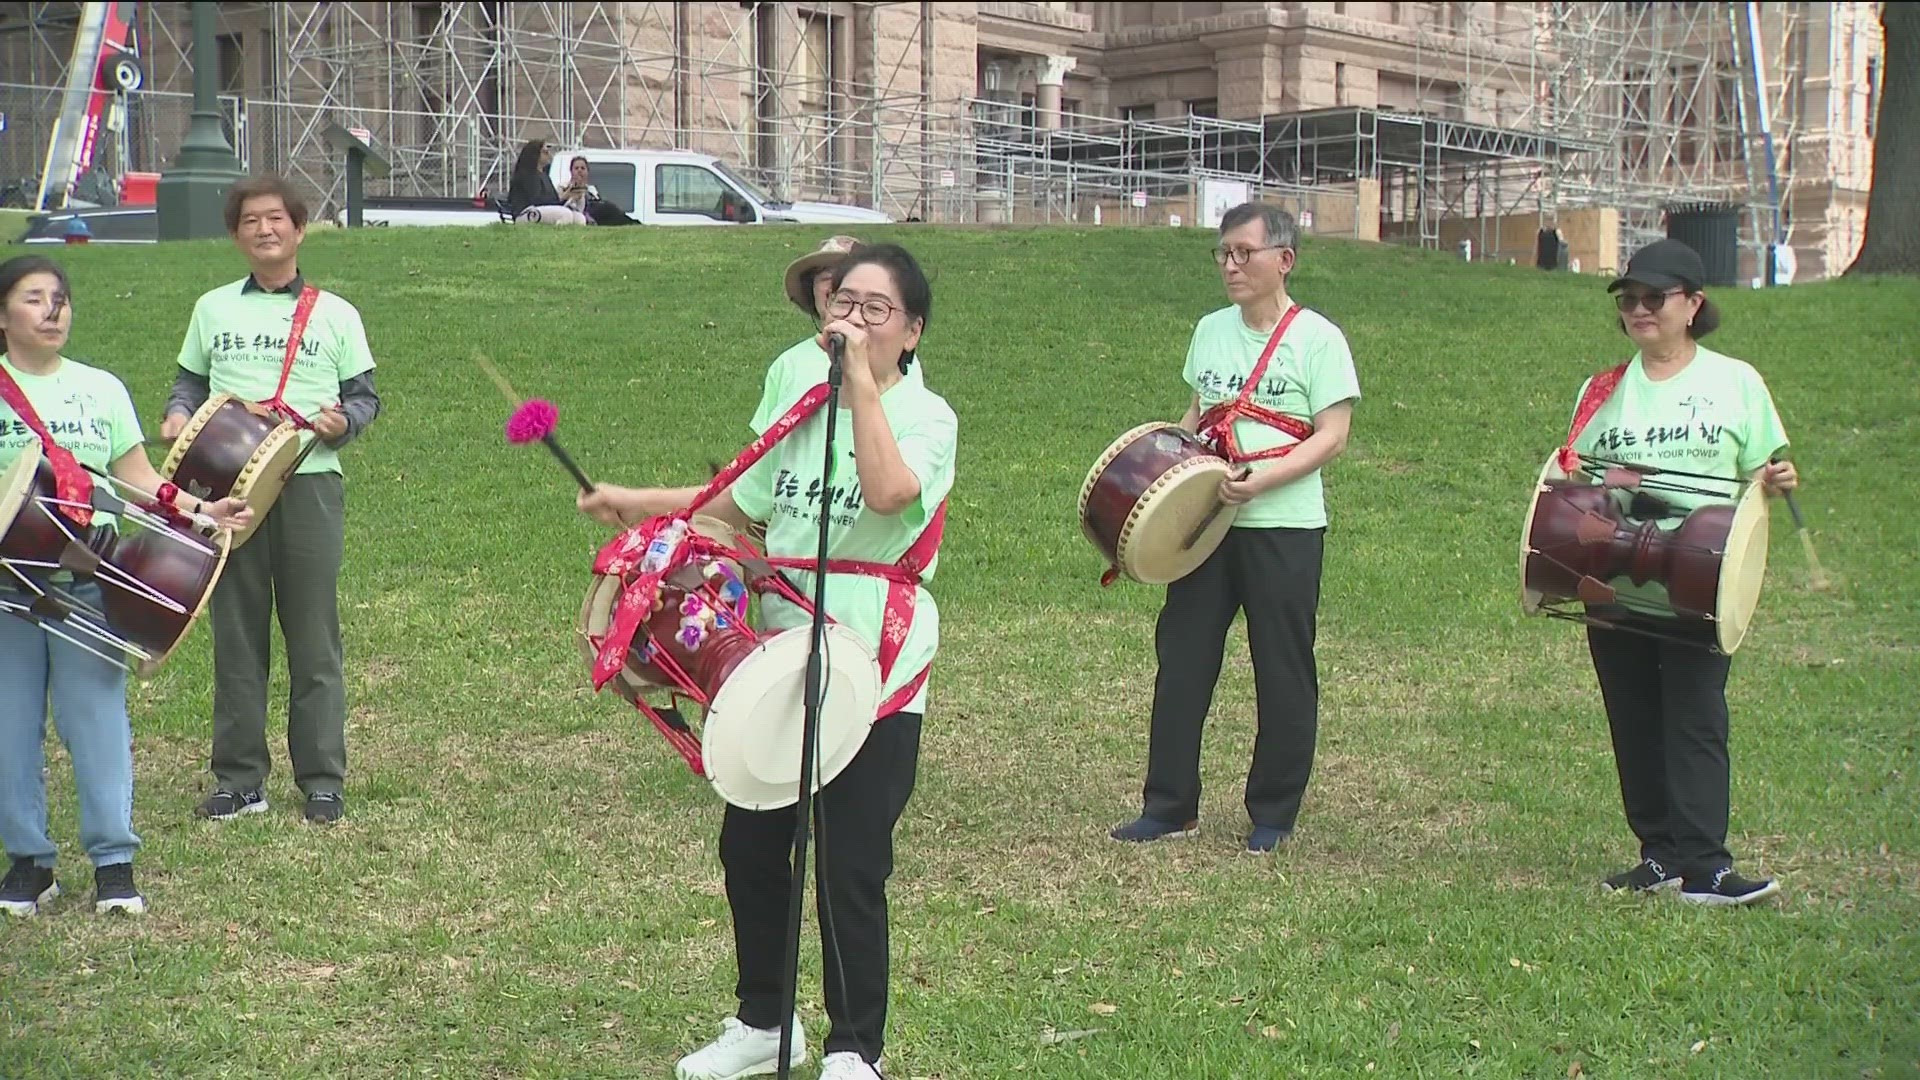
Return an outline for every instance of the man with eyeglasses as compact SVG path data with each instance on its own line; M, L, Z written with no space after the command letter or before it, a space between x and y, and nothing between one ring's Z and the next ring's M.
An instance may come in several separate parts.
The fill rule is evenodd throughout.
M1296 304L1287 286L1296 263L1297 228L1293 216L1275 207L1247 202L1224 214L1214 255L1230 305L1201 318L1191 339L1183 375L1194 394L1182 422L1242 469L1238 478L1222 482L1220 500L1239 507L1234 525L1205 564L1170 586L1155 630L1158 661L1142 814L1109 834L1118 841L1143 842L1198 834L1201 735L1224 657L1226 634L1238 611L1245 610L1257 692L1257 735L1244 798L1252 826L1245 845L1253 853L1270 852L1292 833L1310 775L1317 733L1317 675L1314 646L1326 517L1319 471L1345 448L1353 403L1361 397L1354 365L1344 333L1325 317Z

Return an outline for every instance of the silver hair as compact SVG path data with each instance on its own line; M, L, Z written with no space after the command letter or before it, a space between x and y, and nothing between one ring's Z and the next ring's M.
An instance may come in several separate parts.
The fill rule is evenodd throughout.
M1222 235L1254 220L1262 221L1267 243L1273 246L1297 250L1298 236L1298 227L1294 216L1285 210L1275 206L1254 202L1248 202L1237 205L1226 211L1220 222L1219 231Z

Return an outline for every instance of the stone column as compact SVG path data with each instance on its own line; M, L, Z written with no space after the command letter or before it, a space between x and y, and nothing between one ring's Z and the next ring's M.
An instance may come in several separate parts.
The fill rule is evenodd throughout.
M244 175L234 151L221 128L218 107L218 54L215 31L216 5L209 3L191 4L193 101L190 127L172 167L164 171L156 186L157 236L162 240L225 236L224 202L230 186Z
M1060 125L1060 113L1064 80L1066 74L1076 66L1076 58L1069 56L1046 56L1037 59L1036 90L1036 108L1039 126L1045 129L1057 129Z

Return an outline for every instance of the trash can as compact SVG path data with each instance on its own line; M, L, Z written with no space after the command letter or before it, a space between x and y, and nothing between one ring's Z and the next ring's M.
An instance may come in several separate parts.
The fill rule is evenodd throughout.
M1739 255L1738 251L1740 207L1736 204L1720 202L1669 203L1665 208L1667 223L1667 237L1687 244L1701 257L1708 286L1735 286L1739 277Z

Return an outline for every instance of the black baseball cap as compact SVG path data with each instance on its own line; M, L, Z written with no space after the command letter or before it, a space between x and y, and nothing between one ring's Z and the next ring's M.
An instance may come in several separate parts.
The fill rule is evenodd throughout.
M1662 292L1679 286L1695 292L1704 287L1704 266L1698 253L1685 243L1672 239L1661 239L1643 247L1632 256L1624 273L1610 284L1608 292L1616 291L1631 282Z

